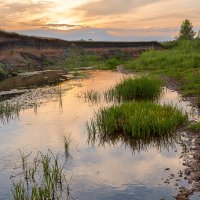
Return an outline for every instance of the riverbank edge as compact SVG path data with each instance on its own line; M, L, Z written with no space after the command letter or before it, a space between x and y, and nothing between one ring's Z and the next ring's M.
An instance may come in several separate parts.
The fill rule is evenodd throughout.
M187 135L188 138L192 138L194 140L193 145L195 145L195 147L191 148L188 144L187 151L187 155L181 155L187 158L186 159L184 163L182 164L186 166L186 168L183 173L184 173L184 177L188 182L189 185L193 185L189 188L183 187L179 188L179 189L178 193L173 197L177 200L189 200L189 197L195 193L200 191L200 172L196 172L196 168L200 166L200 159L193 160L192 161L187 157L191 156L194 158L199 158L200 152L200 141L199 134L195 132L190 130L186 127L184 131ZM187 96L183 96L183 94L179 83L175 80L162 73L159 74L155 73L157 75L163 80L164 86L172 90L174 90L178 92L182 97L182 99L188 101L191 105L193 107L197 109L198 111L199 116L200 114L200 109L197 105L197 96L190 96L192 95ZM135 73L139 74L144 73L148 73L148 71L135 71L127 69L123 66L119 65L121 66L117 66L117 71L124 74L131 74ZM193 180L199 179L199 183L195 182L197 184L191 184L195 181ZM150 74L155 74L151 72ZM192 123L191 121L190 124Z

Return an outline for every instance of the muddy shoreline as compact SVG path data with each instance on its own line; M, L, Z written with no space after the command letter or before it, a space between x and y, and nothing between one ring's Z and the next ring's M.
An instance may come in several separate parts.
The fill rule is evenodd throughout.
M188 183L190 186L189 188L185 187L180 187L178 193L175 197L176 200L187 200L191 197L190 196L197 192L200 192L200 137L199 133L191 131L186 128L185 132L185 136L187 139L185 142L186 146L185 147L185 151L183 151L181 156L183 156L184 160L183 165L187 168L182 172L182 176L184 176L184 179L188 181ZM180 84L176 81L166 76L163 76L162 79L163 79L166 86L171 89L174 90L178 91L178 93L182 94L182 92L180 88ZM193 96L189 96L185 97L182 97L183 99L191 103L192 106L194 107L198 110L198 114L200 114L200 109L197 105L196 101L197 97ZM192 123L194 122L189 122Z

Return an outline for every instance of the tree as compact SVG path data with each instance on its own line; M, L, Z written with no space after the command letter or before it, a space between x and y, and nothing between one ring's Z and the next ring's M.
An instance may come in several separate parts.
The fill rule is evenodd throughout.
M180 30L179 36L178 39L181 40L192 40L194 38L195 34L195 32L193 30L193 26L191 22L187 19L185 19L182 24Z

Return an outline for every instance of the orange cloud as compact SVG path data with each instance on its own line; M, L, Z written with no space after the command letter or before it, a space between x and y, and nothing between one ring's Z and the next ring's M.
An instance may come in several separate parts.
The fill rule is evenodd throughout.
M198 0L148 0L75 0L45 0L41 1L37 0L23 0L19 1L15 0L0 0L0 29L21 31L26 30L39 30L43 31L47 29L69 32L73 30L77 31L76 35L78 38L78 33L82 33L86 34L85 29L89 31L93 29L97 30L106 36L110 36L114 38L119 37L119 38L124 37L130 38L131 36L148 35L161 36L161 38L167 36L173 38L178 32L179 27L181 23L185 18L189 18L193 23L196 28L200 27L199 15L200 1Z

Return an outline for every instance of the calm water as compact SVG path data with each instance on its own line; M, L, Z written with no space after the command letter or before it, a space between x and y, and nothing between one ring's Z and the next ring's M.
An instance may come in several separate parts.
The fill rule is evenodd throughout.
M68 81L61 84L61 88L68 88L69 84L75 86L69 90L64 90L62 97L57 101L51 101L43 104L35 110L33 109L26 109L20 113L19 118L15 118L6 123L0 121L0 200L12 199L12 195L10 190L11 184L10 176L19 172L20 166L20 156L19 149L24 152L36 154L39 150L45 153L49 148L54 152L63 152L64 148L63 137L70 135L72 140L70 148L70 153L72 157L66 167L67 177L72 177L72 193L74 198L82 200L107 199L117 200L142 199L142 200L159 199L163 198L168 199L173 199L173 195L177 194L177 188L186 184L183 180L178 181L179 187L175 186L177 175L179 171L183 169L182 161L180 157L182 148L173 139L170 144L160 144L157 146L150 143L148 146L143 145L143 148L137 149L133 152L127 143L117 142L113 145L105 144L102 146L97 143L93 146L87 143L88 136L86 130L85 122L92 118L95 111L100 107L105 105L104 101L95 105L86 102L80 97L83 92L92 89L99 91L105 90L113 85L124 76L118 72L102 71L91 72L91 76L89 79ZM198 118L193 109L185 102L181 101L177 93L166 89L165 93L160 100L160 103L169 103L173 102L189 113L192 113L191 118ZM171 174L175 174L175 178L170 179L170 183L163 183L169 178ZM169 167L171 170L164 170Z

